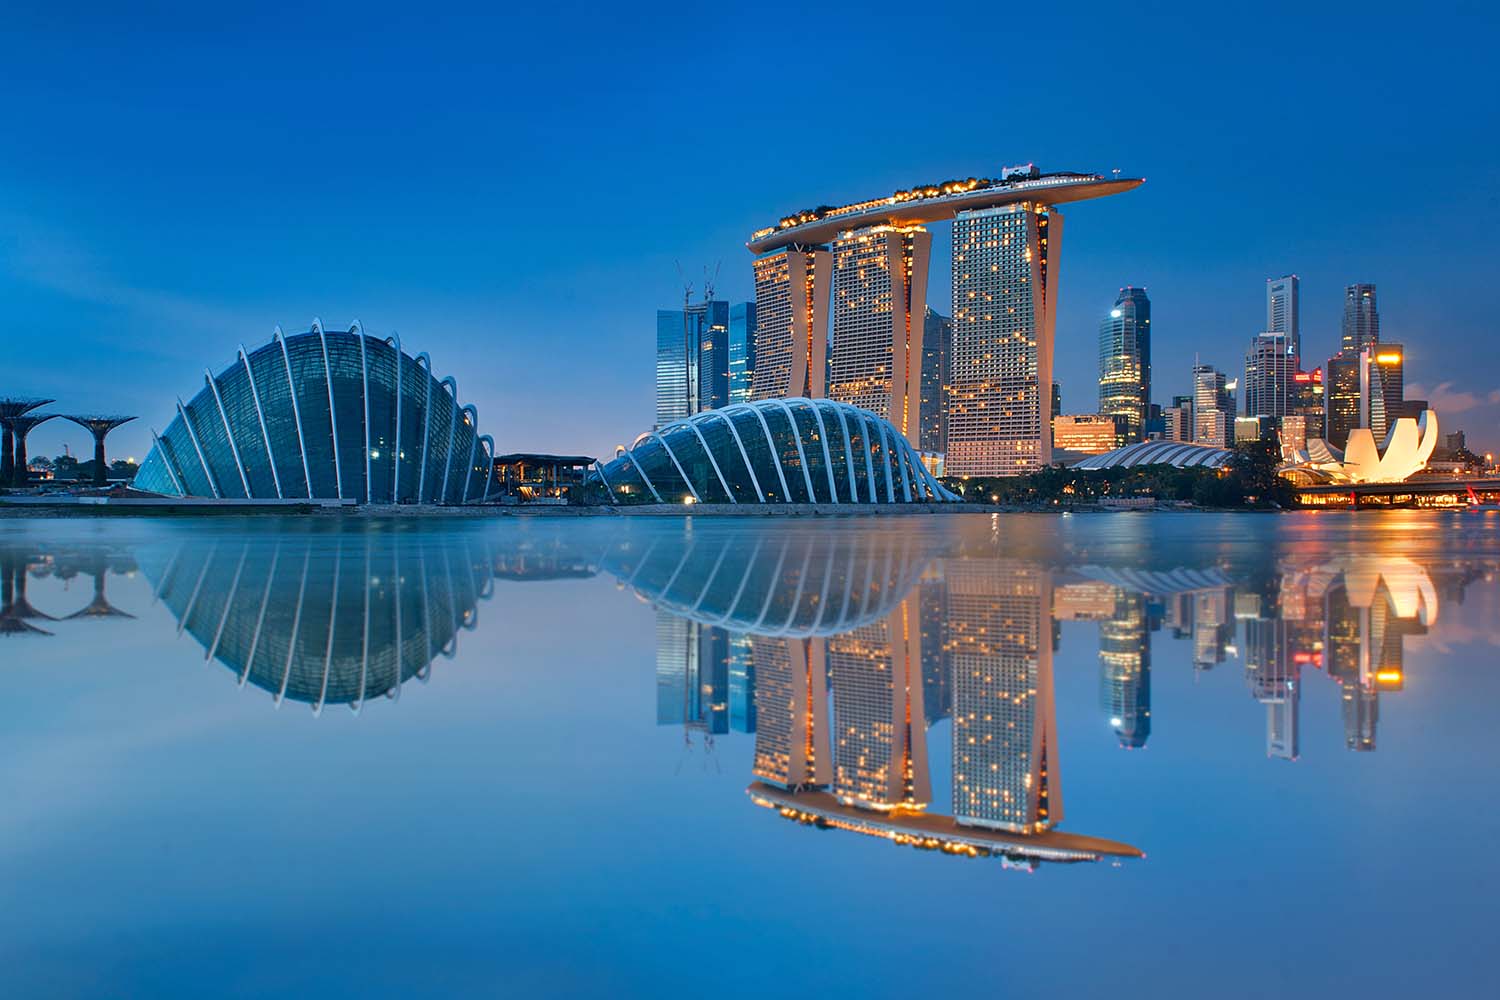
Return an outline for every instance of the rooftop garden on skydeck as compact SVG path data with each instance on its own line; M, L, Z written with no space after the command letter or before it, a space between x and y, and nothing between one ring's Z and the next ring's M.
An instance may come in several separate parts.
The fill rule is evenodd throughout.
M1044 173L1034 164L1003 167L1000 178L971 178L917 185L884 197L838 206L823 205L784 216L776 225L755 230L746 246L756 254L795 244L824 242L845 229L884 222L918 223L950 218L962 210L1024 201L1032 191L1048 191L1047 203L1081 200L1116 193L1138 186L1144 179L1126 178L1064 171Z

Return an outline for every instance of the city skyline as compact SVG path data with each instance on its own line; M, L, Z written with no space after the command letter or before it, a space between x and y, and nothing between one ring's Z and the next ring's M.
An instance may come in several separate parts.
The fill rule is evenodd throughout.
M855 123L832 119L805 134L795 170L738 136L786 119L755 100L750 66L761 41L725 13L698 27L734 39L724 52L682 44L681 28L645 29L617 16L593 21L563 49L547 42L554 15L532 13L504 25L532 54L501 69L472 57L483 31L442 50L396 51L376 27L314 17L275 38L296 71L250 85L244 45L270 41L269 29L254 20L194 25L169 64L134 58L115 43L122 22L107 16L65 28L20 14L8 61L23 96L3 112L19 153L0 168L9 237L0 266L6 340L21 376L12 390L141 416L110 439L114 455L143 459L151 426L167 422L171 395L205 364L228 365L237 345L323 317L353 318L428 346L439 369L463 372L503 451L525 448L607 455L621 432L651 424L650 363L639 348L640 317L670 302L678 290L674 266L726 263L720 298L751 301L750 275L738 272L743 235L776 211L952 174L984 176L1005 162L1115 166L1151 180L1139 193L1091 205L1064 262L1057 327L1058 377L1071 401L1088 399L1093 367L1080 357L1116 289L1127 283L1151 290L1160 403L1176 390L1168 373L1194 353L1232 373L1244 344L1261 326L1266 278L1298 273L1303 357L1330 358L1340 341L1343 287L1358 281L1381 286L1382 339L1407 345L1413 387L1480 449L1496 448L1498 363L1465 352L1489 333L1480 247L1500 215L1486 184L1495 147L1474 80L1485 31L1306 14L1297 33L1262 38L1231 13L1217 14L1247 40L1224 63L1204 53L1195 26L1152 14L1106 29L1078 11L1076 44L1017 74L1030 114L1006 120L1002 138L975 142L972 104L938 101L906 80L876 82L872 100L924 123L928 141L864 156ZM652 65L667 51L684 55L730 128L711 129L698 152L721 165L704 173L664 166L681 127L680 99ZM322 140L370 151L329 176L285 170L279 150ZM1265 106L1294 104L1297 162L1245 140ZM1440 233L1422 223L1419 200L1388 199L1395 172L1444 192L1454 224ZM1378 95L1383 122L1354 149L1333 126L1364 91ZM626 203L654 205L652 223L622 241L579 240ZM33 436L32 454L87 453L86 431L53 420ZM1120 75L1093 56L1123 43L1146 44L1156 55ZM61 75L78 58L114 83L118 105L102 106L88 82ZM567 382L585 401L558 419L542 419L550 387ZM356 57L337 76L323 66L321 41L336 30ZM622 37L635 45L608 73L629 86L604 87L601 53L619 51ZM1281 221L1293 205L1317 205L1317 226L1298 229ZM798 14L797 29L816 37L836 23L819 14ZM1299 67L1295 82L1252 72L1270 60ZM1121 98L1153 128L1117 129ZM976 89L993 70L963 66L954 86ZM802 106L817 108L833 83L811 80ZM145 39L168 28L150 16L127 23ZM398 88L377 69L400 61L412 74ZM1221 81L1183 100L1183 76ZM933 281L929 304L949 315L948 289ZM944 254L952 226L933 224L934 254ZM113 150L108 171L89 153L102 142ZM195 78L198 96L182 107L182 78ZM491 100L494 93L532 93L532 103ZM1193 135L1193 157L1176 154L1178 135ZM979 124L998 124L998 111L978 111ZM525 197L568 189L573 198ZM555 337L581 349L551 350Z

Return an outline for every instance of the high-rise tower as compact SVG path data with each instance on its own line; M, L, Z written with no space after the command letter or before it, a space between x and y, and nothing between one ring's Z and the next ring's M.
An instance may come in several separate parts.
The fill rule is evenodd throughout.
M928 269L932 236L923 227L878 226L841 233L833 245L833 316L828 397L872 411L900 429L914 447L920 447L920 383Z
M657 349L656 374L658 427L702 411L727 406L729 391L729 361L728 350L729 302L713 300L690 305L681 310L659 310L657 314Z
M1283 417L1296 408L1295 376L1297 371L1294 347L1287 334L1267 330L1253 340L1245 360L1245 416Z
M1142 441L1151 398L1151 357L1150 304L1145 288L1127 287L1121 289L1114 304L1099 328L1099 414L1123 417L1126 425L1126 443Z
M1345 286L1341 351L1356 353L1379 341L1379 317L1375 284L1363 283Z
M756 361L750 392L753 399L794 397L823 398L827 364L827 313L831 280L832 256L826 246L791 246L758 256L754 263L757 326Z
M755 366L757 327L757 314L755 303L746 302L733 305L730 310L728 347L729 373L728 400L731 404L749 401Z
M1299 278L1295 275L1287 275L1279 278L1268 279L1266 283L1266 307L1267 317L1265 331L1285 334L1292 357L1300 359L1299 295Z
M952 353L953 323L951 319L936 312L929 306L926 311L922 347L920 418L920 452L946 453Z
M948 475L1020 475L1046 467L1051 462L1050 395L1052 379L1057 269L1055 265L1062 234L1062 214L1045 205L1024 203L958 213L953 228L954 375L949 418Z

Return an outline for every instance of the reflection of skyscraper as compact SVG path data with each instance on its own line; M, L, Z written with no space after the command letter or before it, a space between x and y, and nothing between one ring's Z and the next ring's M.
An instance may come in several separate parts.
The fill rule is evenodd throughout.
M729 638L723 630L703 625L657 610L657 724L662 725L683 725L717 735L728 731L728 672Z
M828 639L828 666L833 688L835 793L842 802L869 808L924 808L932 798L926 756L918 601L909 597L884 620Z
M1227 587L1195 593L1193 600L1193 661L1195 669L1209 669L1225 660L1227 649L1233 634L1230 593Z
M1056 726L1050 635L1051 582L1048 572L1030 564L952 559L945 570L949 584L949 650L953 673L953 807L957 823L1038 832L1060 822L1063 814L1056 756Z
M1114 615L1099 625L1099 655L1101 667L1101 701L1121 745L1130 748L1144 747L1150 734L1150 646L1145 595L1118 590Z
M753 773L757 778L791 789L827 787L832 781L833 770L827 732L827 691L826 640L755 637L751 642L756 672L755 697L757 720Z
M729 701L729 725L733 731L750 734L756 732L755 671L753 655L753 640L748 635L730 635L729 642L728 679Z
M1266 706L1267 729L1266 740L1267 755L1295 761L1299 754L1300 671L1287 652L1284 624L1277 619L1250 618L1245 621L1245 661L1247 678L1256 699Z
M947 629L947 588L939 563L933 570L933 575L923 580L916 594L919 604L921 667L923 687L923 704L928 727L951 714L951 677L945 644Z

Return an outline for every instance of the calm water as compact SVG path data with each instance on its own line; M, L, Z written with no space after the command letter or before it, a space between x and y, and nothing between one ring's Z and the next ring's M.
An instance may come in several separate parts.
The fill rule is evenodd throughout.
M1496 721L1500 706L1500 516L1395 514L990 516L835 521L525 520L459 524L249 520L0 521L0 994L7 996L321 995L1074 996L1396 996L1486 993L1496 902Z

